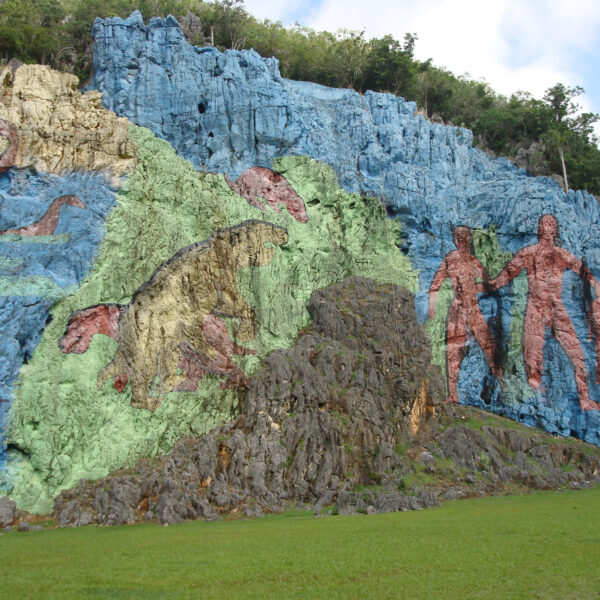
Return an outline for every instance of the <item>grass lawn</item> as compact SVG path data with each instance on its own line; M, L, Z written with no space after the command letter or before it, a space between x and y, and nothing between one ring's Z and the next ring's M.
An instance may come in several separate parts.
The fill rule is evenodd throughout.
M332 516L315 519L311 512L296 512L247 521L197 522L174 526L145 525L108 528L91 527L0 535L0 599L168 599L307 598L347 599L454 598L575 599L600 598L600 488L574 492L556 492L455 501L433 510L380 515Z

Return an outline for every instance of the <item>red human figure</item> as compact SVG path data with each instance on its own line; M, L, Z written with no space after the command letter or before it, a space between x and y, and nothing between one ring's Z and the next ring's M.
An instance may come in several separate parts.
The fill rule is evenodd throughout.
M597 281L584 264L569 252L555 244L555 239L558 233L558 223L553 215L543 215L539 221L538 228L538 243L524 248L518 251L502 272L488 284L491 290L503 287L513 279L523 270L527 271L529 294L525 315L523 340L525 365L529 385L536 390L540 388L543 368L543 351L545 328L549 329L569 357L574 367L576 385L582 410L600 409L600 405L589 398L586 367L583 351L571 320L562 302L562 281L564 270L569 269L596 286Z
M596 383L600 383L600 284L596 284L595 289L595 300L592 301L590 308L590 322L589 326L590 332L590 340L593 336L596 361Z
M471 233L468 227L461 226L454 229L454 242L457 249L447 254L434 277L429 290L429 318L433 319L435 315L435 305L438 292L446 278L450 279L454 293L454 299L449 312L446 335L448 384L449 392L448 402L459 403L458 390L457 390L460 366L464 356L464 347L469 337L469 333L474 336L483 351L492 372L498 380L502 381L502 373L496 362L496 349L493 337L482 314L478 304L478 293L485 291L485 285L489 277L481 262L471 252Z

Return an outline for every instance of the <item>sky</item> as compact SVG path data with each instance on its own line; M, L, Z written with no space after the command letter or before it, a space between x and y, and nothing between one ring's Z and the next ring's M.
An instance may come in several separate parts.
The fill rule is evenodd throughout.
M341 28L364 31L367 38L380 37L389 34L401 41L406 33L417 33L415 57L420 60L432 59L434 65L447 68L456 75L468 73L471 78L485 80L496 91L507 96L518 90L527 91L541 99L546 89L559 82L572 86L579 85L587 92L577 99L585 111L600 112L600 0L430 0L423 2L412 0L311 0L292 3L270 0L244 0L245 8L257 18L268 19L290 25L296 22L314 29L334 32ZM596 124L596 132L600 137L600 124Z

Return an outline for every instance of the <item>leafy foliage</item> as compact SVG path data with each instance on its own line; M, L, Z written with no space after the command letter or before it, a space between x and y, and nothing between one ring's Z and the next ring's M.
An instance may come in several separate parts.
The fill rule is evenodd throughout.
M278 57L283 77L338 87L389 92L415 101L427 117L472 128L478 145L494 153L516 157L526 151L529 157L526 166L535 174L568 173L570 185L600 195L600 153L592 127L599 116L591 113L579 113L574 98L584 90L558 83L549 89L541 101L522 91L507 98L499 95L485 82L471 79L468 75L456 76L445 69L434 66L431 59L419 61L412 56L418 39L417 33L406 33L402 42L389 35L368 40L362 31L319 32L297 24L288 28L277 22L256 19L247 12L241 0L215 0L209 3L198 0L0 0L0 61L15 58L28 63L48 64L57 69L75 73L84 82L89 79L92 66L92 49L91 26L95 17L127 16L135 9L140 10L145 19L170 14L177 16L189 41L197 45L213 45L222 50L253 48L261 55Z

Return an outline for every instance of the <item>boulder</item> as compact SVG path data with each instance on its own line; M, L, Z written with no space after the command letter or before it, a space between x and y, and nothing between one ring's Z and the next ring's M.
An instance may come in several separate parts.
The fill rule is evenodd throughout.
M3 528L7 526L11 526L16 516L16 502L12 500L6 496L2 496L0 499L0 528Z

